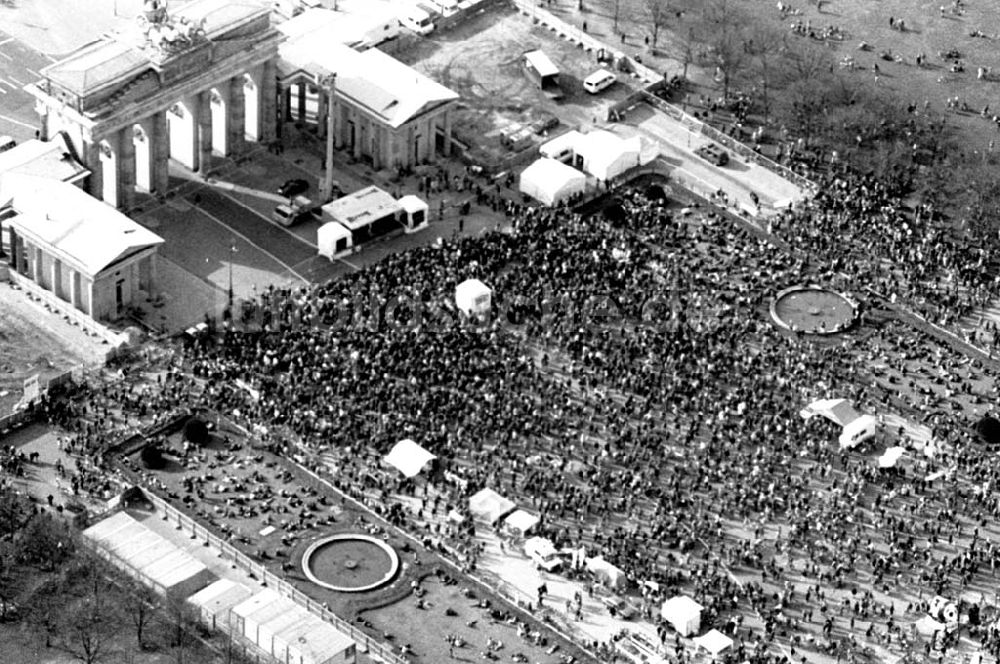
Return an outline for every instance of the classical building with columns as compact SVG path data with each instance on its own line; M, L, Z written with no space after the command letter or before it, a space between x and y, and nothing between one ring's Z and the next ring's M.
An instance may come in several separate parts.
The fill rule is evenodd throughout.
M229 156L240 152L246 141L273 141L276 122L276 60L283 35L270 25L270 11L264 4L251 0L195 0L167 13L163 0L148 0L134 33L113 35L85 47L39 71L43 79L24 88L35 97L43 139L64 131L91 174L85 189L95 197L124 210L133 207L137 191L163 195L168 189L168 164L171 159L190 170L205 174L211 167L212 155Z
M460 95L376 48L359 52L338 41L329 23L315 20L307 12L280 25L279 29L290 38L280 46L278 68L279 122L293 120L316 125L320 136L324 138L332 116L334 147L348 151L356 159L369 161L376 169L407 167L433 162L438 154L449 155L452 149L452 118Z
M157 250L163 239L70 183L50 178L9 173L4 176L0 191L0 218L9 235L9 263L17 281L48 291L73 310L82 312L97 321L113 321L125 315L130 306L155 296L157 292Z

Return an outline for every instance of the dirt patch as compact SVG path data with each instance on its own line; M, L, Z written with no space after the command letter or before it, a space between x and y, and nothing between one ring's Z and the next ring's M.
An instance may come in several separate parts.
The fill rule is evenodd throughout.
M505 4L496 4L486 11L452 28L416 42L397 54L398 58L459 94L462 102L453 127L458 140L498 159L509 157L515 151L503 141L503 136L535 122L539 130L530 141L516 147L522 150L538 144L566 128L593 123L604 118L606 106L632 92L630 79L621 76L619 83L598 95L590 95L583 90L582 80L601 66L595 55L566 40ZM565 97L559 101L548 98L522 71L520 57L525 51L542 49L560 71L560 81ZM556 121L564 126L541 129L543 123Z
M0 319L0 416L10 413L12 408L22 397L24 380L37 373L43 382L77 366L100 361L103 354L100 344L54 314L37 308L21 292L4 285L0 287L0 306L5 314ZM70 340L80 336L80 344Z

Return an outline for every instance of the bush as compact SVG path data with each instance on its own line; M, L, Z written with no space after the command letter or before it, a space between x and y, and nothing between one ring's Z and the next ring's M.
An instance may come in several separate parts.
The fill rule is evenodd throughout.
M185 440L199 446L203 446L207 444L210 439L208 427L204 421L198 418L191 418L185 424L183 430L183 435Z
M141 460L147 468L155 470L163 469L166 465L166 460L163 456L162 451L154 445L147 445L142 450L140 454Z

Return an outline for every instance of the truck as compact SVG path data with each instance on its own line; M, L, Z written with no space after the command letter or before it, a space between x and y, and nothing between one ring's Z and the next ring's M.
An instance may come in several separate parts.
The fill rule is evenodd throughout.
M528 78L543 91L548 98L557 100L563 98L564 94L559 84L559 70L542 50L532 50L524 52L521 58L522 68Z

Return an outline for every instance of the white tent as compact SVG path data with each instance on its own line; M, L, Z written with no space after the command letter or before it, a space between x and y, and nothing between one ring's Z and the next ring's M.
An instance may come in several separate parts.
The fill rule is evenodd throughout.
M897 446L887 448L878 461L879 468L889 468L894 467L905 452L905 448Z
M566 163L569 163L573 157L577 143L583 138L583 134L575 130L571 130L542 144L539 149L540 155Z
M586 176L579 171L567 165L553 159L543 157L537 160L521 173L519 183L519 190L525 194L548 206L556 206L564 200L584 191L586 187Z
M515 531L520 536L525 536L531 533L540 521L539 517L518 508L504 519L504 527L511 531Z
M482 282L477 279L469 279L458 284L455 290L455 302L458 309L468 316L476 316L487 315L491 310L492 291Z
M710 653L714 659L725 650L733 645L733 640L716 629L713 629L704 635L695 638L694 641L699 647L703 648Z
M406 233L411 233L426 227L428 224L428 216L429 206L424 200L415 195L406 195L398 199L398 203L402 210L402 216L404 223Z
M836 424L842 427L857 419L861 416L846 399L839 398L837 399L819 399L812 402L805 408L800 411L800 416L804 419L809 419L815 415L821 415Z
M386 462L398 470L409 479L419 474L426 465L437 457L410 439L405 439L396 443L390 451L384 458Z
M695 601L687 596L679 595L665 601L661 607L661 617L672 625L681 636L689 636L698 632L700 628L700 620L703 607Z
M617 177L631 168L638 166L641 146L637 136L635 140L625 140L607 131L599 130L588 133L575 144L575 165L602 181Z
M516 509L517 504L486 487L469 498L469 509L474 517L491 524L495 523Z
M317 231L317 243L319 255L332 259L350 253L353 246L353 240L352 233L338 222L329 222L322 225Z
M846 424L839 438L840 449L852 449L875 435L878 425L878 420L874 416L868 415L863 415Z
M945 624L936 620L930 616L925 615L914 624L919 633L928 636L932 635L935 632L942 632L945 628Z
M584 567L593 574L600 581L610 588L617 589L626 585L627 579L624 571L598 556L585 558Z
M221 625L228 624L229 610L233 607L247 599L253 594L247 587L228 579L221 579L188 598L187 602L197 609L203 621L210 627L215 629Z

